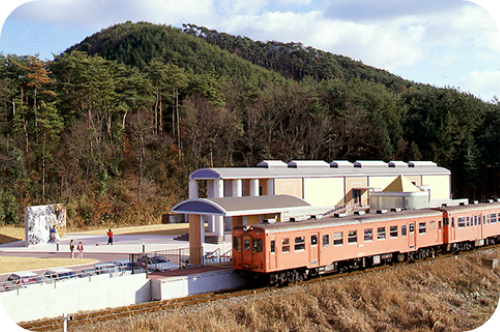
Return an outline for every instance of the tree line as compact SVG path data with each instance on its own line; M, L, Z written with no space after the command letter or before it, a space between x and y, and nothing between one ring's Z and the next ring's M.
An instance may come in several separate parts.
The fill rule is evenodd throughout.
M187 180L189 172L202 167L254 166L264 159L295 160L299 159L330 160L431 160L452 171L452 189L455 197L482 199L496 196L500 145L500 115L498 102L485 103L474 96L450 87L440 88L402 81L388 76L384 79L365 77L351 68L347 76L340 73L331 76L305 75L300 78L272 71L243 57L232 48L220 46L188 31L144 23L126 23L102 31L47 62L36 56L0 55L0 223L15 224L22 222L24 206L67 202L69 223L85 226L98 226L104 224L131 224L155 222L175 204L187 197ZM374 70L360 65L364 73ZM301 72L310 73L305 66Z

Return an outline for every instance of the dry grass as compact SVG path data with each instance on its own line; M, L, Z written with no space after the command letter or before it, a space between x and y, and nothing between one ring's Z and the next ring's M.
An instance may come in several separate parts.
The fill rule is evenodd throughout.
M7 226L1 226L0 229L0 244L13 242L26 239L25 238L25 228L23 227Z
M125 319L75 328L75 331L92 331L97 328L104 332L120 330L135 331L336 331L344 332L353 331L365 332L394 331L435 332L470 331L480 326L490 318L498 304L500 289L500 269L491 270L482 264L483 253L465 257L441 259L432 263L424 262L364 273L360 275L312 284L302 284L291 288L274 290L267 294L214 304L193 310L180 309L173 311L156 312L148 315L132 316ZM499 257L500 250L496 250L495 257Z
M75 265L84 264L89 264L97 262L95 259L82 259L60 258L46 258L28 257L6 256L0 256L0 274L16 272L21 271L36 270L49 268Z

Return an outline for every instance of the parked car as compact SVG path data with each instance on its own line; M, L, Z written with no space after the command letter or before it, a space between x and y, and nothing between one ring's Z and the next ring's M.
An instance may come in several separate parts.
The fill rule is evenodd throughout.
M81 270L78 274L77 272L77 277L82 278L91 276L95 276L96 274L94 270L95 269L88 269L86 270Z
M53 268L46 270L41 276L42 280L48 283L51 283L55 281L59 281L67 279L71 279L76 277L76 273L72 270L67 268Z
M94 272L96 275L105 274L117 273L119 272L118 268L115 264L111 263L96 263L94 266Z
M42 281L39 275L31 271L25 271L13 273L8 277L4 283L4 287L5 291L6 291L20 287L26 287L27 284L41 283Z
M162 255L144 255L139 258L138 262L144 267L145 263L147 266L148 272L153 272L166 271L174 269L179 269L179 265L170 261L169 259Z

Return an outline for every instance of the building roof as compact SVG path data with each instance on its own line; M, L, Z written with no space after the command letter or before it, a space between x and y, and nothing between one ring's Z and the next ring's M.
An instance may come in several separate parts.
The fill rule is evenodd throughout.
M435 163L429 162L419 162L411 168L409 162L407 167L401 167L400 162L397 167L389 167L389 165L382 162L375 162L359 161L360 167L351 166L345 161L334 161L330 163L330 167L312 165L305 167L285 167L280 163L269 163L272 161L267 161L260 167L214 168L205 168L199 169L191 173L189 177L191 180L238 179L300 178L303 177L314 178L349 177L376 176L396 176L401 174L405 176L420 175L443 175L448 176L451 174L449 170L442 167L438 167ZM277 167L272 167L275 165L282 165ZM263 165L274 165L266 167Z
M211 215L228 216L236 216L275 213L294 211L303 211L308 210L313 206L304 200L295 196L287 195L276 195L274 196L252 196L234 197L212 198L205 198L189 199L178 204L171 209L172 214L173 213Z
M420 190L407 179L402 175L399 175L395 180L390 183L387 187L382 190L384 192L420 192Z

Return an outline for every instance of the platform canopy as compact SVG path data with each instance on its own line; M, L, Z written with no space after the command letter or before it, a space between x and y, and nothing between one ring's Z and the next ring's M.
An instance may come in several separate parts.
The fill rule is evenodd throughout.
M309 210L312 206L306 201L293 195L277 195L273 196L252 196L234 197L212 198L199 198L186 200L178 204L171 209L171 213L188 214L209 215L226 216L224 217L262 214L267 214L284 212Z

